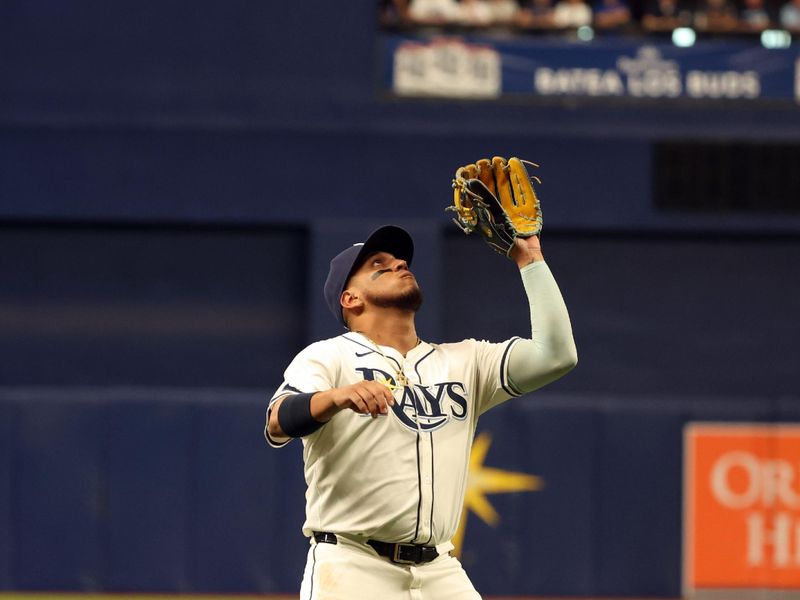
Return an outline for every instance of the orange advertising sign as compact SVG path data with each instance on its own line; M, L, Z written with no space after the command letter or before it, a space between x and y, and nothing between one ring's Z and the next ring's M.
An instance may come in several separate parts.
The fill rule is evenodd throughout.
M744 589L800 589L800 424L698 424L687 424L684 435L684 589L688 596L699 590Z

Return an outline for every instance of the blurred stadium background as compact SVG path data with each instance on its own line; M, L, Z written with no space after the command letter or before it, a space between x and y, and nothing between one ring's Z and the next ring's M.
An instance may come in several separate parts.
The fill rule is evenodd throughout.
M179 2L8 0L0 2L0 598L50 598L49 594L176 594L296 597L305 556L300 444L274 452L261 439L265 405L290 358L309 341L338 333L319 293L331 254L383 222L407 226L418 242L415 268L426 295L418 329L431 342L472 337L500 340L528 330L516 269L455 228L445 213L454 167L487 155L520 156L541 163L545 252L570 307L581 363L567 378L485 415L479 430L488 450L482 467L538 477L539 489L485 495L498 516L488 522L467 508L462 560L484 597L672 598L708 595L720 598L792 597L800 588L800 455L786 439L800 415L800 56L798 35L780 20L784 2L765 2L767 21L753 19L751 2L727 6L682 5L673 22L646 19L656 8L642 2L626 5L627 17L602 24L600 4L588 22L555 27L545 2L514 3L498 18L482 3L400 2L277 3L253 0ZM712 422L749 426L739 440L716 439Z

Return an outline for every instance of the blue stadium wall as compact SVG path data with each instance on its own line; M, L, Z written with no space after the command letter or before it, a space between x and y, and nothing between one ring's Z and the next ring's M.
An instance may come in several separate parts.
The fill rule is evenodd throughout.
M310 340L337 333L318 296L330 254L381 222L400 222L415 234L419 257L415 266L426 294L419 332L430 341L475 337L499 340L527 332L527 314L515 268L452 227L444 213L453 166L490 153L531 157L543 165L547 256L569 304L580 354L580 366L565 379L486 414L479 428L493 439L486 465L539 476L547 484L540 491L490 496L502 519L495 528L469 514L463 560L482 593L677 597L681 591L682 427L689 421L793 421L798 413L800 223L796 214L660 212L653 203L654 144L667 140L799 143L798 108L782 105L548 102L402 101L380 92L374 3L362 1L317 6L298 3L282 11L265 2L3 2L0 13L0 590L292 593L297 590L307 543L301 535L303 488L299 444L274 452L261 438L265 404L292 355ZM490 313L470 300L493 289L508 308Z

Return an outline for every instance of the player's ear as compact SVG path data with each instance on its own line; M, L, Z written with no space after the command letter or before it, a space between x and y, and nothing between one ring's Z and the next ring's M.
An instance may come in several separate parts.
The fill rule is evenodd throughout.
M363 305L363 301L357 291L353 289L349 288L342 292L340 299L340 303L343 308L348 309L352 309Z

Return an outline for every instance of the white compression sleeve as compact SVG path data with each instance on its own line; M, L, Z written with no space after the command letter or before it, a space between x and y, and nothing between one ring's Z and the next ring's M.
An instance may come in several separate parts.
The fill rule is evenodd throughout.
M573 368L577 362L577 353L567 309L557 284L547 264L543 261L538 261L521 268L520 273L529 302L531 321L531 339L521 339L513 347L509 358L508 375L512 387L522 393L530 392L557 379Z

